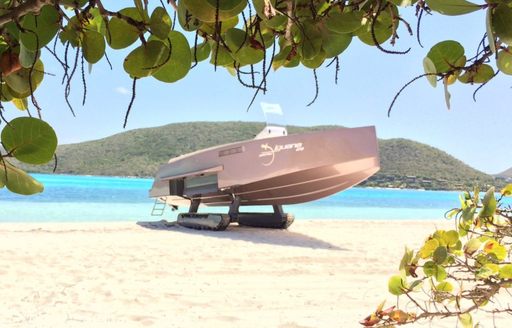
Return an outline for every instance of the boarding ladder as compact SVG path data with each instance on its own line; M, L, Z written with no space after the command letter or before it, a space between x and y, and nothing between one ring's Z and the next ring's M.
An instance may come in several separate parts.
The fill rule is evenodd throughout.
M164 213L167 206L166 201L166 196L165 198L164 196L163 201L159 198L156 198L155 201L151 214L151 216L162 216Z

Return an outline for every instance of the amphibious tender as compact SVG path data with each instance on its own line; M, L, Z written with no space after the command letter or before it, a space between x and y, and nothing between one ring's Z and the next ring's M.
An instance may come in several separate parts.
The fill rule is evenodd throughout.
M178 224L197 229L223 230L232 222L237 222L241 225L275 228L287 228L293 221L293 215L283 213L282 205L294 204L312 201L344 190L365 180L379 170L379 158L376 134L374 126L355 128L335 128L327 130L288 135L286 128L279 126L266 126L254 139L222 145L194 152L171 159L168 163L161 166L157 173L149 195L176 209L180 206L187 206L189 211L178 215ZM241 205L271 205L274 213L245 213L238 211ZM227 214L197 213L199 204L210 206L230 206Z

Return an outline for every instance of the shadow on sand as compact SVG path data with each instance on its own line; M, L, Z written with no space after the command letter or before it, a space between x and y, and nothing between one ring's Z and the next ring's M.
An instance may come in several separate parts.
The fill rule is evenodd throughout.
M185 228L178 225L174 222L162 221L140 221L136 224L147 229L158 230L165 230L197 235L203 235L211 237L245 241L257 244L267 244L281 246L289 246L316 249L338 250L341 251L346 249L340 247L313 237L299 233L286 230L245 227L234 224L230 225L225 231L219 231L197 230Z

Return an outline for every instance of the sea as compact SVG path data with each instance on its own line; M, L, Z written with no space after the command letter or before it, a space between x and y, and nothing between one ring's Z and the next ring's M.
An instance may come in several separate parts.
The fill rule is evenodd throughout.
M175 220L177 213L167 207L162 216L152 216L154 201L147 196L152 183L152 179L118 177L62 175L32 174L32 176L44 184L45 189L43 193L31 196L21 196L8 192L6 188L0 189L0 222L63 222L140 221ZM374 220L427 220L444 219L444 214L449 210L459 205L459 191L432 191L365 188L354 187L350 189L316 201L297 205L284 206L285 212L293 213L296 219ZM227 213L227 208L211 208L201 207L200 212ZM271 207L250 207L241 211L254 211L269 212ZM512 205L509 198L507 204ZM187 208L180 209L185 212Z

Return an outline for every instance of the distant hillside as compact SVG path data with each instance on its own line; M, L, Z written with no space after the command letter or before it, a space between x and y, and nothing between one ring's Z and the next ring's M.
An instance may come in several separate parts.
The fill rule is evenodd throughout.
M512 167L507 170L497 175L499 177L508 178L512 178Z
M171 124L161 127L133 130L95 141L58 146L58 173L97 175L134 176L153 176L159 166L170 158L196 150L216 145L253 138L263 128L264 124L245 122L196 122ZM468 166L444 152L430 146L404 139L379 140L382 170L364 184L368 186L437 189L457 189L472 185L476 182L483 184L493 184L493 178ZM326 129L328 126L308 127L288 127L289 133ZM50 167L40 167L40 172L48 172Z

